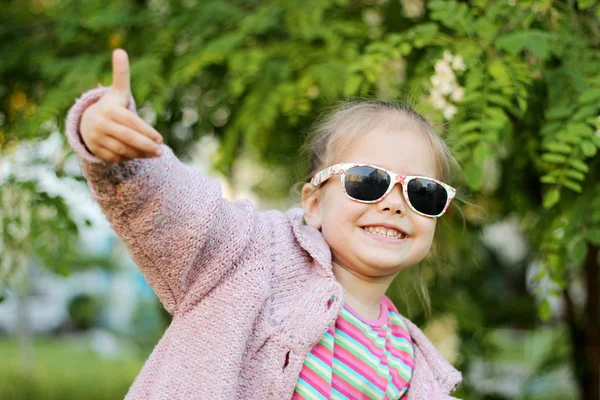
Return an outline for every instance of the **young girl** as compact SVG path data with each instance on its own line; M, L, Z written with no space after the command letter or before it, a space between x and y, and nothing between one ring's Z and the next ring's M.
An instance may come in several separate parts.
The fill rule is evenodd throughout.
M162 142L161 135L137 116L130 90L128 55L119 49L113 53L113 87L93 89L82 96L68 114L67 127L68 141L77 154L93 195L161 301L174 318L129 391L127 399L446 399L462 378L415 325L400 315L385 293L398 271L418 264L430 250L437 219L446 211L456 191L442 181L447 174L448 150L424 118L407 107L381 102L367 102L347 106L323 121L316 130L311 147L312 179L302 187L302 210L255 212L247 201L231 203L222 199L219 184L180 162Z

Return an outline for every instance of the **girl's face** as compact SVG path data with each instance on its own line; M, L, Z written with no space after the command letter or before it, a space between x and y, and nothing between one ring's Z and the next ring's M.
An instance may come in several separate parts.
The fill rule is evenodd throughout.
M381 277L394 275L403 269L413 266L421 261L430 249L435 231L436 219L419 215L408 206L402 194L400 184L396 184L390 194L379 202L370 204L362 203L349 199L342 190L340 176L335 176L326 181L320 188L321 193L306 186L303 192L303 206L305 210L305 220L307 224L321 230L324 237L331 248L333 261L358 274L370 277ZM436 162L434 154L426 138L411 124L407 124L405 129L395 131L381 127L375 129L355 142L342 156L338 162L365 163L372 163L399 174L436 177ZM372 231L391 227L404 233L406 237L401 239L385 237Z

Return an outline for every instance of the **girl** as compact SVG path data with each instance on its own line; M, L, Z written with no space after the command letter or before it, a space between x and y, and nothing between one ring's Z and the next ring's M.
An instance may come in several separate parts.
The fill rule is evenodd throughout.
M113 86L85 92L70 111L67 120L67 139L78 156L93 195L161 301L174 318L127 394L127 399L447 399L460 381L460 374L444 359L418 328L400 314L384 293L398 272L419 263L430 250L437 219L448 207L455 190L440 181L447 173L448 151L426 120L409 108L376 101L347 106L320 123L311 145L312 179L302 187L302 210L255 212L246 201L232 204L222 199L219 184L180 162L162 142L161 135L137 116L131 95L127 54L119 49L113 53Z

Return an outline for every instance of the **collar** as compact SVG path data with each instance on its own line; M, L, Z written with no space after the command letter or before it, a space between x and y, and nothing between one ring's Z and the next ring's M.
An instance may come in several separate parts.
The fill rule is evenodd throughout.
M285 213L291 224L293 232L301 247L314 259L316 264L324 276L329 277L333 276L331 258L331 251L320 231L312 227L305 225L303 221L304 211L302 208L292 208Z

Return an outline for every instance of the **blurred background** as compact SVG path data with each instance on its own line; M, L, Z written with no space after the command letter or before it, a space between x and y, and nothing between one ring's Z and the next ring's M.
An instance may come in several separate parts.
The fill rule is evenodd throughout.
M465 380L455 396L466 399L600 399L600 365L599 250L600 238L600 6L596 0L426 1L422 0L11 0L0 2L0 399L121 399L170 320L91 198L63 132L66 111L85 90L111 83L111 50L120 46L130 53L132 86L140 115L159 130L181 160L222 182L227 199L249 198L257 209L286 208L299 203L298 193L289 188L306 178L307 161L299 149L314 120L344 98L375 98L408 103L431 119L453 150L461 168L450 183L460 188L456 205L440 222L433 253L418 267L400 274L390 291L401 312L421 326L444 355L463 372ZM423 295L420 286L428 287L429 297Z

